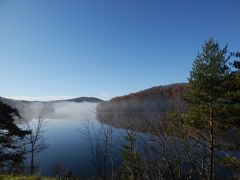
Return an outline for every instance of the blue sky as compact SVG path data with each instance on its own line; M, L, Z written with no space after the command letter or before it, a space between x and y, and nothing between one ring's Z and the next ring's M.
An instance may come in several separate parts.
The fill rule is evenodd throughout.
M240 0L234 0L135 0L5 0L0 0L0 96L27 99L51 99L81 96L93 96L105 99L119 95L123 95L154 86L180 82L186 82L195 57L201 49L202 43L211 37L217 40L223 46L228 42L230 50L240 50L240 44Z

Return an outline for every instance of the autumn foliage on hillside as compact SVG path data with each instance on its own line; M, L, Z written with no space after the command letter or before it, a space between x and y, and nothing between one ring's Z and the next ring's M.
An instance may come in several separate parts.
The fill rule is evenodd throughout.
M174 84L163 86L154 87L149 89L144 90L124 96L114 98L109 101L101 102L98 106L97 110L97 114L98 120L112 125L119 128L126 128L142 130L147 128L146 124L150 126L155 126L165 118L167 113L174 111L179 111L182 113L186 112L186 104L183 100L184 96L191 89L187 83L182 83L180 84ZM111 117L108 117L110 113Z
M131 93L128 95L116 97L110 100L112 102L117 102L125 100L136 99L142 99L154 97L166 97L171 98L176 97L180 97L190 89L190 87L188 83L176 83L178 84L174 84L163 86L158 86L154 87L144 90L135 93Z

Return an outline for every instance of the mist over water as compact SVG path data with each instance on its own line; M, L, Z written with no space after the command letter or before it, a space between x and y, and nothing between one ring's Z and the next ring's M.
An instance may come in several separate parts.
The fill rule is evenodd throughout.
M58 120L62 119L66 119L87 120L92 120L96 119L96 107L98 103L94 103L84 102L80 103L72 102L58 101L60 102L36 102L26 103L22 104L17 107L20 111L21 114L25 119L30 120L36 118L41 114L44 118L49 119L54 119Z

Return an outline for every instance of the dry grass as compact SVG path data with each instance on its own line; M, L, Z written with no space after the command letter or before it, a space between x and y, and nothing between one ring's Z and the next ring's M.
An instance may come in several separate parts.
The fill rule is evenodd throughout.
M0 175L0 180L55 180L55 178L44 177L40 176L31 176L15 175Z

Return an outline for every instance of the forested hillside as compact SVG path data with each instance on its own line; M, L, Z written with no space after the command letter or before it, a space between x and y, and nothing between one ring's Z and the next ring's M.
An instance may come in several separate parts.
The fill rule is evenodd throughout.
M106 123L111 123L113 126L123 128L132 128L140 130L143 130L152 126L157 126L166 116L169 112L177 111L181 113L185 113L187 109L186 102L183 100L185 95L189 92L190 88L189 84L185 83L181 83L177 84L173 84L164 86L159 86L144 90L124 96L115 97L109 101L101 102L98 106L98 118L102 121ZM108 120L111 119L111 122Z

